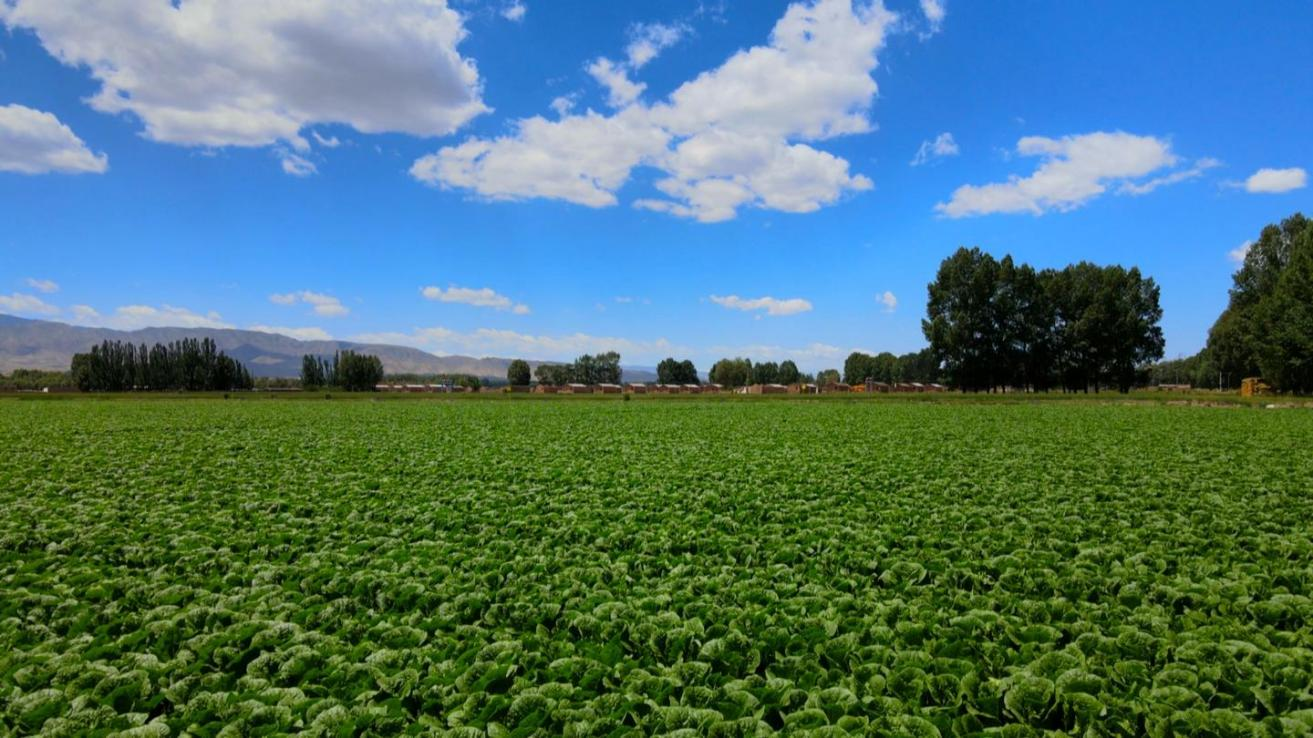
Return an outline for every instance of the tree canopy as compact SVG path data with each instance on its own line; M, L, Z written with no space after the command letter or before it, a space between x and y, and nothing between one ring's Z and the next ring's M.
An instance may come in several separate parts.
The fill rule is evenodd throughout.
M131 342L105 341L85 353L78 353L72 357L70 373L73 383L83 391L179 390L196 391L225 391L237 389L249 389L254 385L251 376L242 364L218 349L214 340L208 337L203 339L187 338L164 344L134 346Z
M1313 392L1313 222L1298 212L1280 223L1266 226L1247 251L1244 261L1234 275L1228 306L1212 326L1201 363L1207 367L1204 371L1221 373L1229 385L1247 376L1261 376L1278 390L1305 393Z
M1110 385L1127 392L1153 361L1162 357L1163 343L1159 289L1153 279L1143 277L1137 268L1094 265L1086 261L1057 270L1037 271L1025 264L1017 265L1009 255L998 261L978 248L962 248L942 262L934 282L928 286L929 299L923 329L936 362L942 365L952 385L974 391L1013 387L1047 390L1056 383L1067 389L1079 391Z
M620 367L621 356L616 352L612 351L595 355L583 354L570 364L540 364L534 372L534 377L542 384L557 386L573 383L587 384L591 385L604 383L617 384L621 382L623 373Z
M531 381L531 371L528 363L521 359L515 359L509 363L507 370L507 380L510 385L528 385Z
M347 350L335 353L331 360L313 355L304 355L302 360L301 383L303 389L311 390L323 387L332 387L347 391L373 391L384 378L384 371L380 358L374 355L362 354Z
M668 357L657 364L657 381L662 384L695 384L699 383L696 367L691 360L678 361L672 357Z

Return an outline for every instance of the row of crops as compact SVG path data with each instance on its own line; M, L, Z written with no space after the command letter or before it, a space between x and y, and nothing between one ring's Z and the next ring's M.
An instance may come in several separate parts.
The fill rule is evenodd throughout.
M1313 733L1313 415L1300 411L1084 404L682 403L357 403L75 400L0 404L0 735L513 735L1294 736Z

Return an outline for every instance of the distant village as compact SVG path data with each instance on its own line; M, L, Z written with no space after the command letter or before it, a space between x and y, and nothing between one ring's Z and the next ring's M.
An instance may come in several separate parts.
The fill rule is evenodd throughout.
M729 389L718 383L665 384L661 383L567 383L559 385L545 384L471 387L452 383L379 383L373 388L379 392L412 393L519 393L565 395L622 395L683 395L716 394L764 395L783 394L804 395L867 393L912 393L945 392L947 387L937 383L903 382L892 383L870 380L863 383L850 384L841 382L780 384L776 383L753 384Z

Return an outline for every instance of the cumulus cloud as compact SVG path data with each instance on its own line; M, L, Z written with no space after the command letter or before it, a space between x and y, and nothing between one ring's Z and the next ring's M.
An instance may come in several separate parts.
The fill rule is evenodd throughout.
M708 222L732 219L743 206L791 212L810 212L838 201L844 194L872 188L869 178L849 172L849 162L809 144L873 129L868 113L877 88L871 75L877 65L876 55L896 17L878 3L853 5L851 0L818 0L791 5L772 30L769 44L737 52L724 63L679 86L666 99L650 106L638 99L642 83L633 82L616 63L601 58L591 69L607 85L615 112L569 114L565 105L554 106L560 118L552 122L540 116L517 120L512 134L496 138L473 138L416 160L410 174L431 185L464 189L490 199L553 198L596 208L617 204L616 191L628 181L634 168L647 165L665 173L655 185L662 197L643 197L634 206ZM635 62L648 53L639 50Z
M645 83L636 83L629 79L628 74L625 68L604 57L600 57L587 67L587 72L608 91L608 100L610 105L615 108L623 108L635 102L646 87Z
M287 293L270 295L269 300L276 304L289 306L299 303L311 305L315 314L326 317L340 317L349 314L350 310L341 303L340 299L334 296L307 290L303 290Z
M387 343L407 345L440 354L455 354L475 356L514 356L550 360L570 360L584 353L600 353L615 350L630 361L649 360L674 353L692 353L685 347L676 346L665 339L643 340L578 333L554 336L523 333L517 331L482 328L466 332L440 327L416 328L412 333L391 332L362 334L352 337L353 341L365 343Z
M39 279L28 277L25 281L28 286L42 293L53 293L59 291L59 285L52 280L44 279Z
M521 22L527 13L527 6L520 0L515 0L505 5L501 11L502 17L513 22Z
M833 345L820 342L814 342L804 347L790 347L768 344L732 345L722 345L712 346L703 353L714 357L733 356L740 356L756 361L781 361L786 359L793 360L805 369L818 368L821 362L835 362L843 359L855 349L846 349Z
M946 14L946 9L943 0L920 0L920 6L922 13L926 20L931 34L939 32Z
M627 61L631 69L638 70L654 59L665 49L677 43L690 29L684 24L680 23L667 24L661 23L639 23L630 29L630 41L626 49Z
M25 174L62 173L104 173L108 168L107 155L93 153L70 128L62 123L52 114L16 104L0 106L0 170ZM0 2L0 19L6 6Z
M757 298L742 298L736 295L722 296L713 295L709 297L712 302L728 309L744 311L755 311L764 310L769 316L787 316L812 310L812 304L807 300L801 298L779 299L769 296Z
M282 335L301 340L309 341L332 340L332 336L322 328L316 327L284 327L255 324L247 327L248 330Z
M60 312L59 308L45 302L35 295L24 293L15 292L8 295L0 294L0 311L18 314L56 315Z
M442 0L298 0L284 3L261 0L191 0L136 2L9 0L0 4L0 22L11 29L32 29L47 52L66 65L86 68L101 87L87 101L96 110L111 114L130 112L143 122L145 136L154 141L197 146L262 146L283 142L301 151L309 145L300 132L316 123L341 123L364 133L399 132L420 136L447 135L485 110L477 68L456 49L466 35L461 16Z
M1038 157L1043 161L1033 174L1025 177L1012 176L1008 181L983 185L964 185L956 189L949 201L937 205L935 209L947 217L956 218L993 213L1029 213L1038 215L1048 211L1069 211L1106 192L1110 184L1120 183L1123 194L1142 194L1163 185L1191 178L1217 162L1203 159L1192 169L1146 181L1139 181L1142 177L1174 166L1179 162L1165 139L1118 132L1096 132L1057 139L1037 136L1021 138L1015 151L1022 156Z
M1248 178L1244 183L1245 190L1250 193L1282 193L1306 187L1307 175L1304 169L1296 167L1282 169L1264 168L1260 169Z
M954 156L959 153L959 148L951 133L945 132L940 134L933 140L923 141L910 165L915 166L920 166L934 159Z
M310 161L296 154L289 151L283 151L280 156L282 169L284 173L298 177L306 177L317 173L317 167Z
M1247 240L1228 252L1228 257L1232 262L1239 263L1243 263L1249 251L1255 243L1253 240Z
M202 314L186 308L165 304L158 307L140 304L119 306L111 315L104 316L91 307L83 305L74 306L74 322L83 325L111 328L121 330L132 330L148 327L219 328L233 328L233 325L224 321L218 312L212 311Z
M1169 185L1197 178L1210 169L1220 166L1221 162L1212 158L1204 158L1196 161L1193 166L1159 177L1153 178L1141 183L1125 182L1118 188L1118 194L1137 195L1147 194L1162 186Z
M898 303L897 297L890 291L885 291L876 297L877 302L884 307L885 312L893 312L896 310Z
M422 296L429 300L490 308L501 311L509 311L517 315L530 314L530 309L527 305L516 303L508 297L500 294L488 287L476 289L451 285L445 290L435 286L426 286L421 289Z

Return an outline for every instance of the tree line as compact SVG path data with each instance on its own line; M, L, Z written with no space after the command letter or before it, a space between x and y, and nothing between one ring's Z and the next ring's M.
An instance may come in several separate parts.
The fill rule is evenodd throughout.
M75 354L72 359L70 372L73 383L82 391L181 390L192 391L224 391L253 388L252 378L244 366L218 349L213 339L186 338L169 343L137 346L129 342L106 340L86 353Z
M572 364L540 364L533 373L540 384L559 386L573 383L593 385L600 384L620 384L622 377L619 353L612 351L595 355L585 354L578 357ZM523 379L522 375L517 375L516 379ZM508 369L508 379L512 378ZM513 380L512 384L521 383Z
M1148 365L1163 355L1159 287L1136 268L1079 263L1060 269L1037 270L1027 264L1016 264L1009 254L999 261L977 248L962 248L941 263L935 281L928 286L927 318L921 323L933 357L952 385L965 391L988 391L1013 387L1045 392L1055 387L1074 392L1113 386L1124 393L1146 378Z
M484 385L481 378L475 375L458 373L444 374L398 373L384 375L383 383L402 384L436 384L467 388L478 390Z
M867 379L890 384L903 382L936 383L940 378L939 365L931 350L928 348L898 356L890 352L883 352L874 356L860 352L854 352L848 356L844 364L842 378L846 384L863 384Z
M1245 377L1261 377L1281 392L1313 393L1313 221L1298 212L1279 223L1266 226L1249 248L1240 267L1234 274L1228 305L1211 328L1205 349L1198 355L1166 370L1188 370L1193 373L1193 383L1202 386L1236 386Z
M301 385L304 390L314 390L325 387L331 387L346 391L374 391L384 377L383 364L377 355L363 354L348 350L335 352L331 359L311 354L302 355Z

